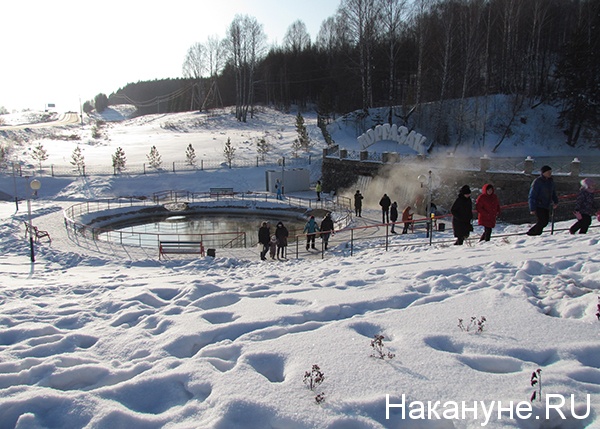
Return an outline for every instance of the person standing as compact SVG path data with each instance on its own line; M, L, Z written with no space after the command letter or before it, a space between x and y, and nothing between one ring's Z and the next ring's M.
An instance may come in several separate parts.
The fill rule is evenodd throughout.
M322 185L320 179L316 184L315 189L317 197L317 201L321 201L321 199Z
M362 211L362 201L364 197L363 196L360 192L358 189L354 195L354 199L355 215L359 217L361 217Z
M558 205L558 199L552 175L552 170L550 166L544 165L541 169L541 174L532 183L530 189L528 198L530 213L536 216L537 222L528 230L527 235L532 236L541 235L544 228L548 225L550 218L550 210Z
M592 221L592 217L595 213L595 206L593 188L594 184L592 180L588 178L581 180L581 187L577 196L575 208L574 212L577 219L577 222L571 226L569 230L571 234L579 233L580 234L586 234Z
M398 207L397 202L394 201L391 206L390 209L390 220L392 223L391 228L391 232L392 234L396 234L395 227L395 223L398 219Z
M315 244L316 235L319 230L319 228L315 220L315 216L310 216L309 221L305 225L303 232L307 234L307 239L306 250L309 250L309 248L316 249Z
M390 219L389 218L389 210L391 205L391 201L388 195L384 194L379 203L382 209L382 223L389 223Z
M497 217L501 212L499 199L492 184L485 184L482 188L482 194L477 197L476 202L476 208L478 219L478 225L483 226L484 227L484 231L479 241L490 241L492 230L495 226Z
M328 246L329 237L334 234L334 223L331 216L331 213L327 213L321 223L320 227L320 231L321 231L320 235L323 241L324 250L327 250Z
M260 254L261 260L266 260L266 255L269 250L270 246L270 237L271 239L270 228L268 222L263 222L258 232L258 243L262 244L263 248Z
M286 250L288 242L289 233L288 230L280 220L276 226L275 235L277 239L277 258L279 259L280 257L284 259L286 258Z
M411 206L407 206L404 210L402 214L402 220L404 223L402 234L407 234L408 230L410 227L412 223L413 217L412 208Z
M464 243L464 239L469 237L472 226L471 222L473 218L472 208L471 191L469 185L464 185L460 190L457 198L451 208L451 213L453 217L452 223L454 235L457 239L454 245L461 245Z

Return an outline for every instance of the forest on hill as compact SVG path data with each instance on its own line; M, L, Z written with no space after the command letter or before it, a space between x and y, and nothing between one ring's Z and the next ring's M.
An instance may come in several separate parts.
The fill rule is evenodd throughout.
M436 124L431 139L445 145L448 123L461 118L461 109L467 106L469 98L505 94L514 97L514 110L548 103L558 107L557 122L565 134L565 143L574 147L581 136L597 133L600 126L600 17L600 2L592 0L341 0L337 13L323 21L313 42L301 20L291 23L281 46L267 46L262 26L254 17L237 15L229 27L223 40L212 38L190 47L183 63L181 78L130 83L109 96L106 104L136 104L139 114L209 109L220 106L234 106L237 118L244 122L256 104L266 104L285 110L294 105L303 108L314 105L323 119L328 122L340 114L358 110L366 112L372 107L395 106L383 121L392 122L392 113L408 123L408 118L414 114L412 124L418 127L420 107L426 104L435 106L433 118L430 113L426 119ZM452 118L448 113L450 100L452 105Z

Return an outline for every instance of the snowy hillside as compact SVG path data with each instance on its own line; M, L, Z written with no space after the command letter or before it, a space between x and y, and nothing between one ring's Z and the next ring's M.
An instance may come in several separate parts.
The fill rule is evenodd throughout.
M218 248L216 257L169 258L161 261L153 250L72 239L65 230L62 211L76 202L127 195L147 195L166 189L204 191L213 186L262 191L266 180L263 166L176 173L58 178L40 175L41 188L32 203L32 221L52 237L35 244L35 262L30 261L29 241L23 238L28 206L9 200L0 204L0 428L141 428L288 429L463 428L578 429L598 427L600 406L600 352L598 310L600 283L600 262L597 257L600 234L597 220L587 235L569 235L565 230L572 222L557 223L555 235L524 236L528 226L497 225L490 242L478 243L479 225L466 246L451 246L447 239L424 246L424 231L384 238L360 239L350 248L351 229L376 225L381 217L379 206L371 205L344 230L336 232L334 245L325 253L290 250L289 259L260 261L258 247L232 252ZM253 121L241 124L228 115L208 116L192 113L143 117L106 125L97 139L91 137L92 124L56 129L53 134L80 136L79 142L89 163L104 162L122 145L130 162L144 158L154 144L167 162L183 158L187 144L193 144L199 156L219 156L227 137L237 144L239 156L256 159L256 138L273 138L272 157L288 156L295 134L295 116L266 109ZM67 163L78 142L49 139L50 132L42 140L22 139L13 150L19 160L30 162L30 149L41 140L53 162ZM325 144L316 127L316 117L305 114L314 144L309 168L313 183L320 177L319 155ZM28 178L0 175L0 188L7 194L30 195ZM532 387L531 376L540 369L541 381ZM531 145L539 155L547 154L543 145ZM314 200L314 190L297 194ZM541 401L531 399L534 390Z

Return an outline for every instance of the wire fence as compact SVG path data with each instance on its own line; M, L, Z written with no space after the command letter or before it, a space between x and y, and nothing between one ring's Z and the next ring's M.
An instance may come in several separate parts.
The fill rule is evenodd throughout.
M222 159L200 159L193 163L186 161L174 161L169 163L163 162L158 166L153 166L149 163L128 163L125 168L119 169L109 165L89 164L79 166L73 165L60 165L54 164L37 166L15 163L4 165L5 170L12 170L12 174L20 177L31 176L68 177L91 176L154 174L185 172L205 171L224 169L261 167L302 167L312 164L312 155L302 157L290 158L263 158L259 156L254 159L232 159L230 163Z

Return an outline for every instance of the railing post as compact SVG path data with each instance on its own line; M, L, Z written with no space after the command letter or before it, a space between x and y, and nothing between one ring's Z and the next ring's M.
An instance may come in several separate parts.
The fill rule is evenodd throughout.
M531 156L527 156L527 157L524 162L524 173L528 175L532 174L533 170L534 159L531 158Z

